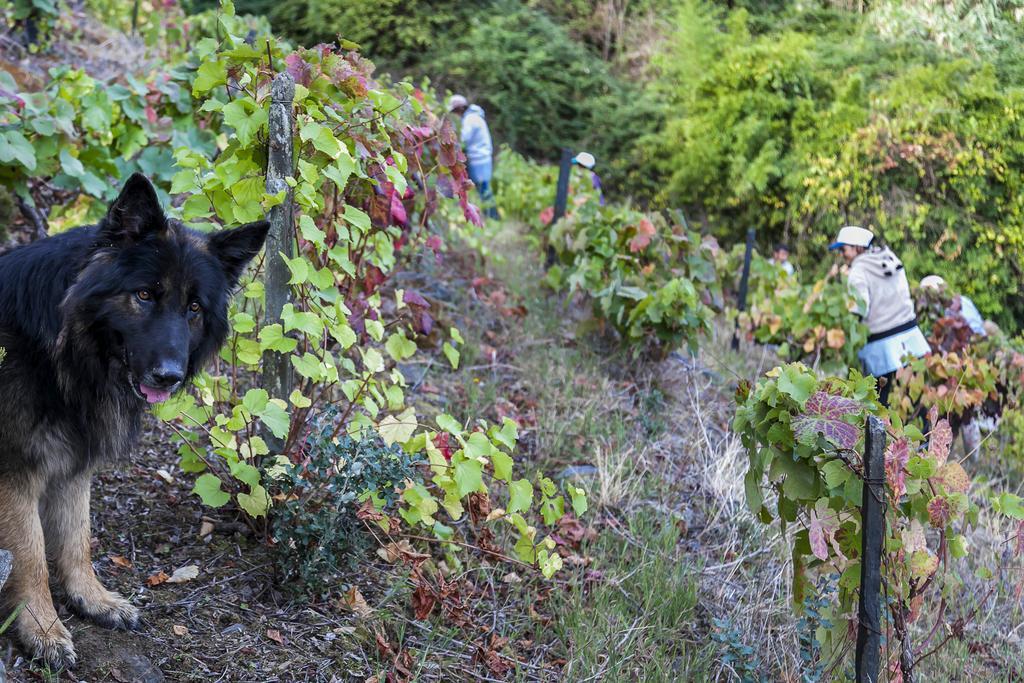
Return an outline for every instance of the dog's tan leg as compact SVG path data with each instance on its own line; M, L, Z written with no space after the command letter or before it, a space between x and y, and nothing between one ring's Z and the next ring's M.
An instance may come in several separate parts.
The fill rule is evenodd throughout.
M47 550L53 561L58 581L65 591L69 608L107 628L132 629L138 626L139 612L126 599L104 588L96 577L91 561L89 512L91 473L86 473L67 480L52 482L46 491L42 507L43 523L46 534Z
M74 666L76 657L70 633L60 621L54 608L49 586L43 528L39 514L39 504L44 484L41 478L29 476L0 479L0 546L11 551L13 555L13 571L4 590L4 606L9 609L22 607L14 625L15 632L31 655L58 669Z

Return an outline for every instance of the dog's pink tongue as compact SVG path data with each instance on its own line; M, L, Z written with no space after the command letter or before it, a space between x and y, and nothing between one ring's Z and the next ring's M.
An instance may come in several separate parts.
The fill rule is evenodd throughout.
M170 392L165 390L158 389L141 384L139 384L140 390L150 404L157 403L164 401L170 396Z

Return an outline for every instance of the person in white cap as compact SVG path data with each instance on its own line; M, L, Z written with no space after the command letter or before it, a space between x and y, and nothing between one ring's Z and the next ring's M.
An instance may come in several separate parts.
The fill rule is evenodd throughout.
M902 367L907 356L922 357L930 352L929 344L918 326L916 314L904 266L896 255L887 247L875 244L873 233L861 227L848 226L841 229L830 250L840 250L843 258L849 266L848 284L860 299L860 314L869 330L868 343L857 353L865 371L879 380L879 396L883 404L887 404L896 371Z
M953 305L946 311L946 315L958 315L963 318L974 334L983 337L987 336L983 318L973 301L965 295L952 295ZM920 283L921 288L943 293L949 289L944 279L940 276L932 274L922 279Z
M605 206L605 200L602 183L600 178L594 169L596 164L596 159L590 152L581 152L572 159L572 163L585 169L590 172L592 188L598 193L599 206Z
M478 189L487 217L497 218L498 214L491 186L493 163L492 157L493 151L492 139L483 109L475 104L470 104L465 95L453 94L449 101L449 111L461 117L461 140L467 159L467 168L470 178Z
M998 425L992 416L983 414L980 410L972 409L961 416L952 420L954 436L958 433L962 436L965 452L973 457L980 451L982 439L981 432L983 428L991 433ZM953 295L950 305L945 312L947 316L960 316L976 336L983 338L988 336L985 322L975 304L965 295ZM949 292L948 286L943 277L933 274L921 279L920 288L941 293Z

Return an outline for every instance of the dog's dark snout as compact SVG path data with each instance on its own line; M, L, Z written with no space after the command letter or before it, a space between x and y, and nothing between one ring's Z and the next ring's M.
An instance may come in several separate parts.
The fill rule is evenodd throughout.
M158 388L167 389L179 384L183 381L185 373L184 367L177 363L164 363L152 371L151 375L153 382Z

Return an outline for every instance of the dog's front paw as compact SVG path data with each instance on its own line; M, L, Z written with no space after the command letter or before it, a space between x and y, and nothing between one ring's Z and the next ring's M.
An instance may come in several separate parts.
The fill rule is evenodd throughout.
M26 609L19 617L16 629L19 639L32 658L43 662L53 671L72 668L76 664L77 658L70 632L55 616L48 623L35 619Z
M99 591L90 591L90 595L74 594L69 594L69 607L79 615L92 621L97 624L106 628L121 630L136 630L140 623L140 611L124 598L115 593L102 589Z

